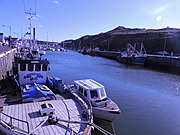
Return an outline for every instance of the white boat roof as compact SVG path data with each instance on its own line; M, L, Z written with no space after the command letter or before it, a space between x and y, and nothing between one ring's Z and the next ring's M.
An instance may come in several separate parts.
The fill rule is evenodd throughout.
M86 89L87 90L95 89L99 89L105 87L103 85L99 83L94 80L90 79L85 79L83 80L78 80L74 81L74 83Z

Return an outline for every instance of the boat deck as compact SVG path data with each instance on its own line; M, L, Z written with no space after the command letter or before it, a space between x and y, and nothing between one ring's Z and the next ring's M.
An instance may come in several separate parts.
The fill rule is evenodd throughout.
M39 111L41 108L41 104L45 103L45 102L53 104L55 108L55 114L60 120L81 121L85 121L84 117L83 119L82 117L82 113L83 109L82 108L75 100L71 99L67 99L63 100L50 100L42 102L37 102L20 104L5 106L3 106L3 110L2 112L7 115L4 115L1 113L0 117L3 122L8 123L9 126L11 121L10 117L5 116L8 115L21 120L26 121L29 123L29 129L30 133L33 129L34 131L33 134L44 135L54 134L55 135L64 134L68 135L69 134L82 132L86 128L87 124L75 124L62 122L58 122L58 124L54 125L49 125L48 121L47 120L48 116L41 116ZM27 133L28 132L28 128L27 123L19 121L15 119L12 119L12 124L14 128L12 129L17 129ZM40 124L40 128L37 128ZM36 127L37 129L38 130L34 130Z

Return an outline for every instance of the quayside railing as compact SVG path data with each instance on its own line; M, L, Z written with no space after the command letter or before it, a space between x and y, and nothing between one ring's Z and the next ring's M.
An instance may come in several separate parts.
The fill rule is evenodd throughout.
M16 129L19 131L27 134L28 133L29 134L30 133L29 124L27 121L21 120L8 115L2 112L0 112L0 120L2 124L2 122L5 123L11 130ZM15 120L19 122L25 123L25 125L27 126L27 130L28 131L24 130L24 128L22 129L14 125L13 124L13 120ZM2 119L3 116L8 117L10 120L10 122L8 122Z

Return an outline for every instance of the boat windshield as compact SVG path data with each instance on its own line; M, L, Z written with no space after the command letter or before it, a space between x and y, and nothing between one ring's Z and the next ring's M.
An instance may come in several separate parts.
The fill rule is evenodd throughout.
M90 91L91 97L91 98L95 99L93 98L98 98L98 95L97 90L92 90Z
M105 88L101 88L100 91L101 98L107 97L106 96Z

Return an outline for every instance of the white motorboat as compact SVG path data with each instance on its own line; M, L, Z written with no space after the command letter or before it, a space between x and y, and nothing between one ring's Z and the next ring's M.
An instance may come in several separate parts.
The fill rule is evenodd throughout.
M71 86L67 87L67 90L71 91L71 93L77 93L77 94L82 96L82 97L86 98L90 101L92 105L93 113L94 117L102 119L109 121L113 121L120 113L121 112L119 108L116 103L109 98L106 93L105 88L103 85L91 79L86 79L84 80L78 80L74 81L74 85L69 85Z

